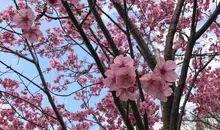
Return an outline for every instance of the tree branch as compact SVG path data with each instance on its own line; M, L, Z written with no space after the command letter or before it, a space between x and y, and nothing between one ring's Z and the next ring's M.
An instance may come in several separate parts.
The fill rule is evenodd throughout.
M213 13L202 27L196 32L194 40L195 39L196 40L200 38L200 37L211 25L216 19L217 17L220 13L220 3L219 1L218 5Z
M148 64L151 69L153 70L156 65L156 60L150 49L148 47L145 41L142 37L140 33L135 25L136 24L133 24L129 18L127 20L129 28L130 28L130 31L134 38L137 42L137 43L140 47L140 49L142 53L145 60ZM118 3L112 0L112 2L117 11L124 21L125 23L126 19L125 12L124 13L124 8Z
M79 24L72 12L67 2L62 0L62 3L68 14L70 19L77 29L85 43L88 49L92 55L96 63L99 70L104 78L106 78L105 73L104 75L105 70L96 52L93 48L84 31L79 25ZM116 92L114 91L113 90L112 95L114 99L115 104L119 111L122 116L123 119L128 129L129 130L134 130L133 126L131 124L130 120L126 121L126 115L125 111L121 105L120 101L118 97L116 97Z
M196 20L197 4L197 0L194 0L193 9L191 25L190 38L187 44L185 55L181 72L180 78L178 83L178 87L175 90L173 103L171 112L170 123L169 129L172 130L178 130L177 123L178 123L179 111L179 106L182 95L185 85L185 83L187 76L188 69L191 57L192 57L192 52L195 42L194 35L195 37L196 24Z
M113 52L117 57L120 53L110 34L104 23L101 18L96 9L95 7L94 9L94 5L96 5L96 0L88 0L89 5L96 20L96 21L103 33L110 46L113 51Z
M189 88L185 97L185 99L181 108L181 109L178 121L178 127L177 125L178 129L180 129L182 120L182 118L185 112L185 108L188 100L191 93L191 91L196 81L198 76L202 70L204 70L207 65L214 59L215 55L211 57L207 63L196 72L192 80L192 82Z

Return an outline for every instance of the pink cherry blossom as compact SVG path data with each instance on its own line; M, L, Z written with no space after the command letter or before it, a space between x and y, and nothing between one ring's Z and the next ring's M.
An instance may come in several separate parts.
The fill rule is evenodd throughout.
M117 90L118 88L118 87L116 83L116 77L115 73L111 70L107 70L105 73L105 75L108 77L104 79L103 83L104 83L106 87L110 88L112 90Z
M114 64L111 65L111 69L115 69L116 70L121 67L133 67L134 65L134 60L128 57L124 57L123 55L119 55L121 56L117 56L114 60Z
M62 4L61 0L47 0L47 3L51 6L61 6ZM79 0L62 0L64 1L68 1L72 3L73 4L77 4L75 3L79 2Z
M124 68L120 68L120 69L116 71L115 69L114 71L116 74L116 84L122 87L126 87L130 85L133 85L135 83L136 79L136 74L133 67L122 67Z
M47 3L51 6L58 6L62 5L61 0L47 0Z
M156 98L164 102L168 101L167 100L167 96L170 96L172 94L172 90L167 84L164 80L160 79L162 78L157 76L153 73L149 73L147 74L146 74L140 78L142 89L143 87L144 91L155 98Z
M128 99L133 100L137 99L138 95L135 90L134 87L135 86L131 86L127 88L121 88L116 91L116 96L120 98L119 99L123 101L127 101Z
M20 9L15 15L13 19L13 20L16 24L17 27L24 29L28 29L32 26L34 18L35 18L33 11L32 12L31 8L26 8L24 9Z
M127 87L134 84L136 79L136 75L134 67L133 68L134 63L133 59L129 58L130 57L125 57L121 55L119 56L118 56L114 59L114 63L113 64L112 63L109 71L108 69L105 73L105 74L107 77L104 81L104 83L105 85L113 90L117 90L116 88L122 87L121 88Z
M32 43L37 42L40 36L41 38L42 34L43 33L39 30L40 29L36 27L32 27L27 30L24 30L22 34L22 37L27 39Z
M136 79L136 77L135 68L133 67L134 63L133 59L119 55L121 56L117 56L114 60L114 61L113 65L112 63L110 69L105 72L105 74L107 77L103 82L107 88L108 87L111 91L116 91L116 96L120 98L123 101L127 101L128 99L132 100L136 99L136 97L137 93L134 91L134 87Z
M6 130L4 129L9 129L7 126L0 124L0 129Z
M175 82L175 81L178 77L178 76L174 70L175 68L176 70L177 65L174 61L170 60L166 61L165 60L161 58L158 62L154 70L155 75L159 76L163 79L168 82Z
M69 1L73 4L75 4L81 0L67 0Z

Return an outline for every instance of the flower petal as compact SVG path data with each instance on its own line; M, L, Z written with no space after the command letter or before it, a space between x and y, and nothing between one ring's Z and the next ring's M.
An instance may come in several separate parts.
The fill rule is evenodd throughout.
M174 61L170 60L168 60L167 62L166 60L165 66L164 66L166 70L172 70L176 69L177 65Z
M164 77L167 82L175 82L178 77L179 76L175 73L177 72L172 71L168 71L164 74L163 78Z
M166 96L170 96L173 92L171 88L167 86L167 88L166 86L163 90L163 94Z
M156 69L163 68L165 63L165 60L162 58L161 57L157 63L156 68L155 66Z

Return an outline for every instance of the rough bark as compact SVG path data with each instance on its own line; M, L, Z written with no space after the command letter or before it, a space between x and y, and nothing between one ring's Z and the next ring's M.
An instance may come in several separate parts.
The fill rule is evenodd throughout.
M166 41L165 48L164 56L165 60L172 60L174 59L173 52L173 42L177 27L177 26L182 9L185 0L179 0L176 7L174 11L174 13L172 17L170 27L169 25L168 33L166 37ZM169 100L165 103L162 103L162 108L163 106L162 113L162 118L163 126L164 130L169 130L170 120L170 118L172 107L174 95L173 94L167 99ZM175 87L173 86L169 86L173 88ZM174 88L173 91L175 91Z

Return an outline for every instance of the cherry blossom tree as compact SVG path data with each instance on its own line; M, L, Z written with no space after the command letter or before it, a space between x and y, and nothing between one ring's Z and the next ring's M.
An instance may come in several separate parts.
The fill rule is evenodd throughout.
M0 9L0 49L1 57L0 62L1 66L0 71L0 129L7 130L86 130L90 129L111 130L154 130L156 125L162 124L162 130L180 130L188 122L193 122L195 128L214 129L220 129L219 107L220 103L220 73L219 69L220 39L220 0L215 0L98 0L1 0L12 3ZM193 104L193 108L189 110L189 104Z

